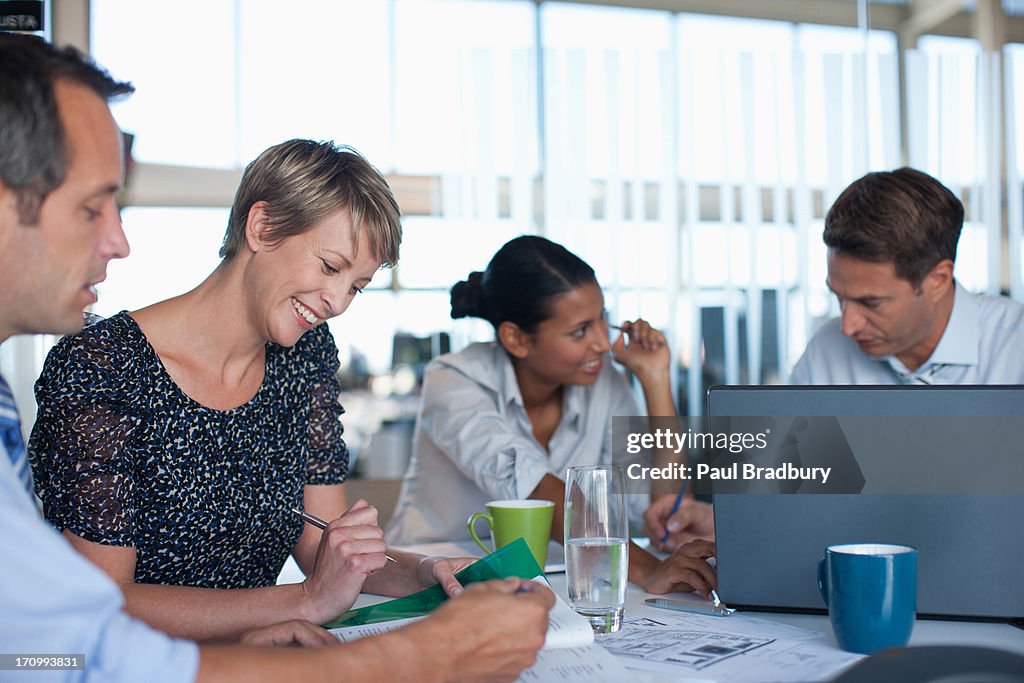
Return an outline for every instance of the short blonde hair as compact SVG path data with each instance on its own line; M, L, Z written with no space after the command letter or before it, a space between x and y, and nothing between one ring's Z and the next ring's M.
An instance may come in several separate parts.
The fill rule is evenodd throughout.
M401 238L400 209L383 175L354 149L327 141L320 142L296 138L269 148L247 166L235 195L224 240L219 253L224 260L232 258L244 242L249 209L258 201L266 201L270 226L265 235L271 244L303 232L339 209L348 208L352 216L354 246L358 251L361 234L365 230L369 248L382 267L392 267L398 263Z

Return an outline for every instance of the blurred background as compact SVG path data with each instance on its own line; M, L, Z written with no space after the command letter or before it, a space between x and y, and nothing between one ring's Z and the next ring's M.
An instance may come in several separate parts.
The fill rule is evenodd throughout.
M111 265L94 312L105 316L189 290L214 268L240 170L266 147L292 137L330 139L356 147L388 177L404 213L401 265L380 273L344 316L329 322L341 349L346 435L356 454L372 453L356 467L363 476L393 478L404 472L421 368L430 357L494 335L483 321L450 321L447 290L513 236L535 232L561 242L595 266L613 320L645 318L668 333L675 356L675 385L680 411L698 416L709 383L783 383L816 325L837 312L825 286L825 256L820 237L824 213L841 189L868 171L912 165L940 178L965 202L968 219L960 245L955 276L970 290L1024 297L1021 264L1024 128L1024 0L667 0L588 2L505 0L362 0L358 2L233 0L49 0L46 37L86 49L118 78L134 81L138 93L113 109L122 129L132 134L132 164L122 212L133 255ZM0 346L0 369L14 383L28 426L34 417L31 388L53 338L21 338Z

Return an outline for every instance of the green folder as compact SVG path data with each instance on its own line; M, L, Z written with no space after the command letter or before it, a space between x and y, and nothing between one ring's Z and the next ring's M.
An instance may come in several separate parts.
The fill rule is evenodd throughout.
M446 601L448 597L439 584L413 594L381 603L348 611L336 619L324 625L327 628L364 625L426 615ZM523 538L519 538L458 572L455 576L463 586L482 581L514 577L529 579L544 574Z

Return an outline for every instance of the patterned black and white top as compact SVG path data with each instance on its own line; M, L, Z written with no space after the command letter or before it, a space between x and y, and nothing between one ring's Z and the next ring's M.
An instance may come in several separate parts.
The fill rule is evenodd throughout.
M342 437L337 379L338 351L326 324L309 331L290 349L267 343L265 379L255 396L244 405L222 412L194 402L174 383L135 321L124 312L89 326L78 336L64 338L50 353L35 389L39 410L30 441L30 457L46 517L54 525L95 543L136 548L135 582L222 588L272 586L301 533L303 522L289 510L301 506L304 484L339 484L347 477L348 453Z

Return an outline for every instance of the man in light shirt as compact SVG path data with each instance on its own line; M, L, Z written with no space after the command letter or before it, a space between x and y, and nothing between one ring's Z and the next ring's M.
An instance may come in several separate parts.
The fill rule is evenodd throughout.
M850 185L835 202L826 218L823 239L828 248L828 286L838 299L843 315L826 323L809 342L790 378L792 384L1024 384L1024 305L1009 298L970 294L953 278L954 262L964 217L963 206L953 193L932 177L909 167L893 171L870 173ZM674 496L662 496L645 514L646 530L654 543L670 549L715 526L711 507L688 499L673 515Z
M533 660L544 639L552 593L515 579L472 586L424 620L404 629L341 646L324 630L307 622L289 622L248 634L241 645L201 646L166 636L123 612L124 597L106 574L79 555L40 515L34 500L17 410L6 382L0 376L0 528L4 579L0 584L0 679L29 681L80 680L170 682L236 680L292 681L351 680L512 680ZM105 278L108 261L129 255L115 199L123 177L121 138L106 101L132 91L130 84L117 82L72 49L59 50L37 38L0 32L0 343L17 334L73 334L81 330L83 309L95 301L94 286ZM17 671L18 658L60 657L60 670ZM270 646L294 644L323 647L287 649Z
M1018 384L1024 381L1024 305L1008 298L971 294L954 279L954 262L964 217L963 206L953 193L931 176L907 167L893 171L870 173L853 183L839 196L826 217L823 239L828 248L828 287L837 297L843 315L826 323L811 340L792 372L792 384Z

